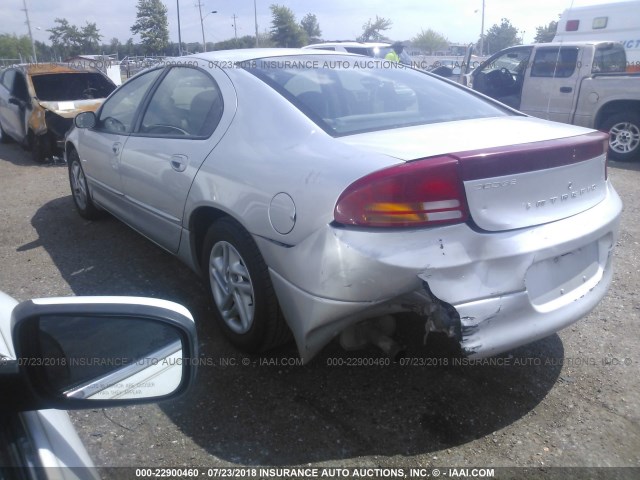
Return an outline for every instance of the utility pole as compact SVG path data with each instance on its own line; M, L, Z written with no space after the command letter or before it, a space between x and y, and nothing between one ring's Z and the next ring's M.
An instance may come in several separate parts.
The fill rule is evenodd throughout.
M37 63L37 58L35 46L33 38L32 33L30 22L27 5L26 4L26 0L23 0L24 12L25 10L26 18L26 22L28 27L28 31L31 43L32 48L33 60L34 63Z
M181 32L180 17L180 13L179 0L176 0L177 8L178 27L178 31L179 41L178 50L179 56L182 56L181 43Z
M233 19L234 36L236 41L237 41L237 28L236 21L237 15L234 13L232 17Z
M197 7L198 5L201 24L202 39L203 45L203 52L206 52L206 46L204 30L203 22L202 9L201 11L202 3L198 1Z
M254 12L255 26L256 46L257 47L259 46L258 33L257 13L256 0L254 0Z
M481 27L480 48L480 56L484 55L483 54L484 40L484 30L485 10L485 0L482 0L482 14Z
M204 30L204 25L203 21L208 15L217 13L217 11L214 11L208 12L203 18L201 8L202 7L202 3L200 1L197 5L199 9L200 19L201 23L202 35L203 47L203 51L206 52L206 46Z

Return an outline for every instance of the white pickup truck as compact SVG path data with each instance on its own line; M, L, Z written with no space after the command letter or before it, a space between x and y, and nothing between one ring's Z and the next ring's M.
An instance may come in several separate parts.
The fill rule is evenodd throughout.
M547 43L509 47L493 55L474 70L471 76L472 88L509 106L535 117L597 129L610 133L609 157L619 161L640 160L640 73L626 73L627 60L623 46L615 42L601 41L597 42L577 42Z

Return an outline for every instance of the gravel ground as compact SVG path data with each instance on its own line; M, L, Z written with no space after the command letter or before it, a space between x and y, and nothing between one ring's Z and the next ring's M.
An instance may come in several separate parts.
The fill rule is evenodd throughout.
M178 261L110 216L97 222L84 221L74 210L65 165L36 165L18 145L0 145L0 258L2 262L0 289L20 300L45 296L108 294L142 295L178 301L191 310L197 322L201 353L212 365L200 369L196 384L185 397L161 404L75 412L70 415L97 466L129 466L236 466L395 467L466 466L522 467L561 466L640 467L640 308L639 205L640 165L611 164L609 174L625 204L620 238L617 246L614 282L607 297L590 315L564 331L500 357L501 365L451 365L409 366L333 366L340 363L364 363L381 358L375 350L346 353L333 343L307 366L295 365L296 351L290 346L262 359L245 357L231 347L210 320L212 307L198 278ZM420 327L408 315L397 333L407 344L422 335ZM430 353L411 344L409 357L428 358Z

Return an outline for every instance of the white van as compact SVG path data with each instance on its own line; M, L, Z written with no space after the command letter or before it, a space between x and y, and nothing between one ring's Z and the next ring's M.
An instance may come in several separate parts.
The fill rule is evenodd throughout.
M623 2L611 3L567 9L563 12L559 21L556 35L552 42L563 42L612 40L622 43L625 48L627 59L627 71L640 71L640 0L632 0Z

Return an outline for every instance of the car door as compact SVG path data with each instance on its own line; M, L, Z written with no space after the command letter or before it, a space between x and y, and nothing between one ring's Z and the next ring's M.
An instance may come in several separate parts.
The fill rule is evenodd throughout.
M565 123L569 123L575 106L577 85L579 81L582 49L574 46L568 47L538 47L527 73L524 85L520 110L528 114L541 118Z
M208 69L204 63L201 68L196 66L173 66L160 81L146 104L145 111L140 115L135 132L129 138L122 153L121 166L123 189L129 203L127 222L150 239L171 252L176 252L179 246L184 206L195 175L206 158L222 137L230 123L235 109L235 95L233 87L227 76L217 68Z
M160 75L163 69L157 69L142 74L130 80L111 95L105 102L99 111L95 127L91 129L78 129L78 151L94 200L118 217L125 217L127 205L125 201L122 186L120 168L120 160L123 147L126 143L133 128L137 113L147 93L154 82Z
M532 46L512 47L501 53L495 55L485 62L473 72L473 89L493 98L515 109L520 109L524 79L532 50Z
M22 72L16 71L12 93L12 97L16 101L18 109L16 117L17 127L17 138L22 141L26 141L27 136L29 132L29 120L33 112L32 99L28 89L26 79Z
M8 120L8 114L9 116L8 108L9 104L8 103L10 96L11 87L6 85L9 81L10 76L16 75L13 73L9 73L14 71L12 70L7 70L0 74L0 124L2 125L3 131L8 134L12 132L11 131ZM12 79L11 82L12 85Z
M3 129L12 137L20 141L25 137L24 127L25 121L24 122L25 112L27 107L25 103L16 98L14 93L17 75L16 69L9 69L4 74L2 80L2 92L0 95L0 119Z

